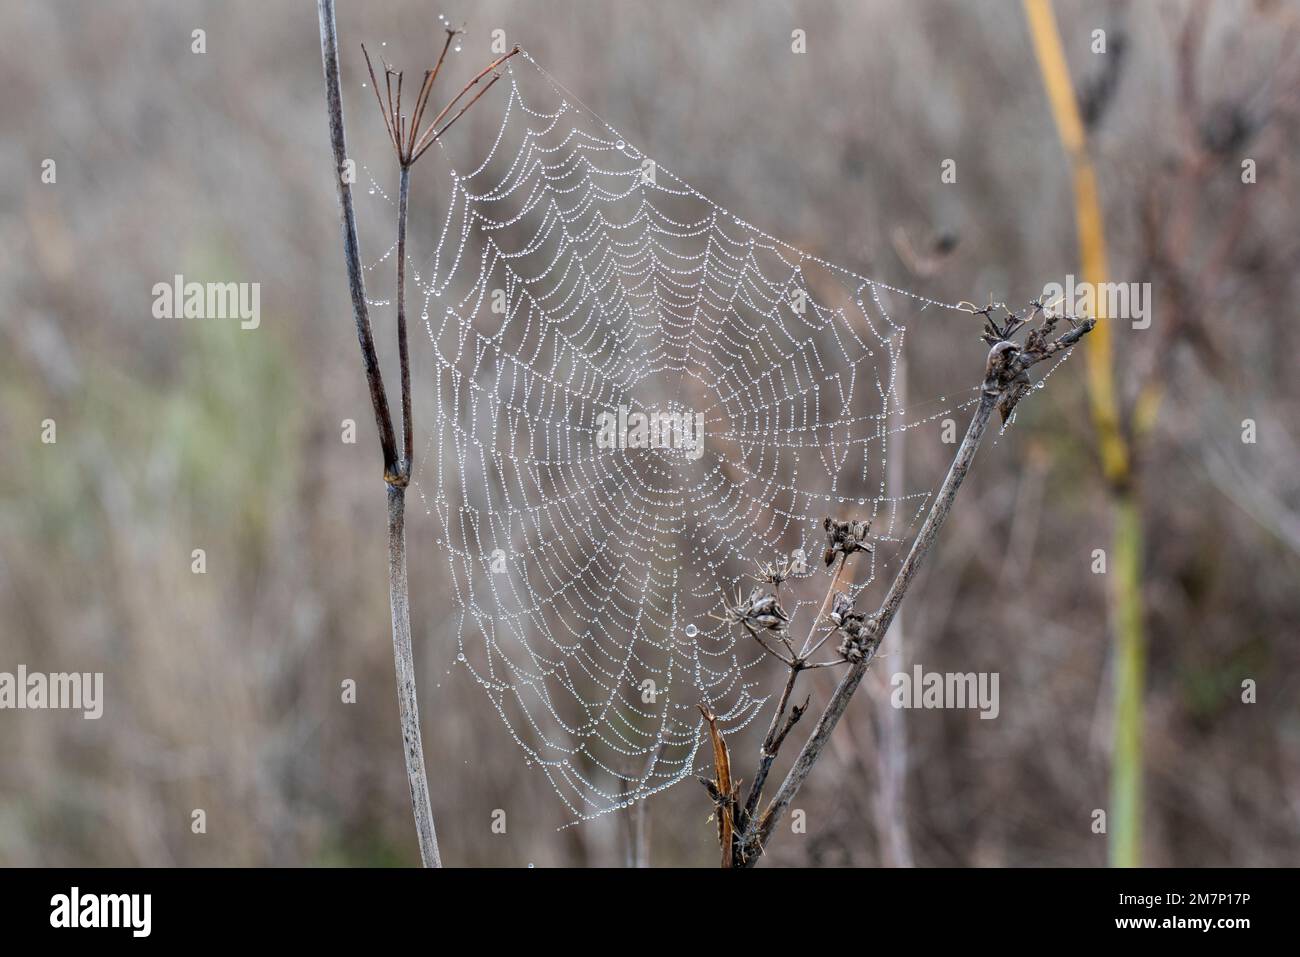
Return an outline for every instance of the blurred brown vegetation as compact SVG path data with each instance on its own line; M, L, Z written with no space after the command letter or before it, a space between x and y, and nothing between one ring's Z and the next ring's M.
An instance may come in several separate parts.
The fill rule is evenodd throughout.
M408 864L418 860L402 769L388 624L380 463L341 267L314 8L299 3L21 3L0 1L0 249L0 669L105 671L106 713L97 723L70 712L0 712L0 864ZM1152 328L1114 327L1120 388L1129 402L1157 375L1165 387L1136 467L1147 533L1143 582L1148 634L1145 860L1154 865L1271 865L1300 863L1300 482L1296 470L1300 71L1300 5L1280 2L1104 4L1056 4L1071 75L1082 92L1104 205L1113 280L1153 283ZM490 31L501 27L587 103L703 192L778 236L851 269L944 299L1027 301L1078 268L1068 170L1040 84L1019 3L492 3L353 5L339 11L349 138L382 156L383 132L363 89L359 42L386 42L388 58L413 70L432 56L439 11L468 24L458 75L486 63ZM773 843L773 863L874 865L901 830L920 865L1104 864L1107 850L1089 815L1107 802L1110 696L1105 581L1089 572L1093 549L1106 545L1105 505L1079 364L1068 363L997 443L987 445L905 613L903 649L874 670L800 799L809 831ZM526 766L480 689L455 670L448 597L424 515L410 520L414 626L431 785L444 859L458 865L622 864L622 821L612 818L557 832L567 819L544 778ZM1000 672L1002 713L901 711L907 763L901 812L880 816L879 701L887 676L916 662L931 670ZM151 319L151 288L175 274L261 282L262 328ZM717 858L705 795L689 781L650 803L652 863L709 865ZM909 339L912 400L977 381L984 358L973 330L968 337ZM935 435L909 440L907 468L933 475L951 454ZM387 228L364 202L358 210L371 261ZM455 133L472 142L489 120L471 115ZM732 753L753 754L760 729L734 740ZM190 834L191 809L207 810L208 834ZM58 444L39 443L42 419L57 420ZM207 575L190 573L191 549L207 550ZM339 703L342 679L358 681L357 704ZM1110 53L1090 52L1093 29L1107 30ZM390 344L392 316L376 311L377 336ZM1258 704L1239 702L1244 678L1258 682ZM39 182L44 157L57 160L57 184ZM345 418L359 423L356 446L338 439ZM508 833L491 833L493 808L508 811ZM189 52L194 28L207 30L207 54ZM944 158L957 160L957 184L939 182ZM794 28L807 31L807 54L790 53ZM1241 443L1244 418L1258 423L1258 443ZM1245 158L1256 160L1258 183L1240 181Z

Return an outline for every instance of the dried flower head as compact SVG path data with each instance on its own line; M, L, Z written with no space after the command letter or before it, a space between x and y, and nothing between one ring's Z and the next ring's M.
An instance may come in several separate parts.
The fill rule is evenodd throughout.
M853 613L853 602L846 593L838 592L834 596L831 610L829 617L835 627L840 628Z
M752 631L769 630L782 630L789 620L789 616L780 605L775 595L766 592L760 587L755 587L743 601L738 593L735 604L725 609L725 618L732 623L742 625Z
M855 520L840 522L828 516L824 522L827 538L827 547L824 554L824 562L828 567L832 564L837 553L846 557L858 551L869 553L874 552L874 546L866 540L872 523Z
M788 560L781 562L760 563L759 572L754 578L758 581L778 587L785 581L792 577L794 573L793 561Z
M846 635L842 640L838 649L839 654L847 661L851 663L858 663L862 661L866 654L866 650L864 644Z
M502 77L494 70L521 51L518 46L496 59L462 88L421 132L420 128L424 118L432 88L445 62L447 53L454 41L456 51L460 50L459 36L465 31L447 25L443 28L446 36L442 51L433 68L425 71L410 117L403 112L401 98L404 74L381 59L385 80L385 95L381 94L369 55L363 43L362 48L373 89L382 114L390 142L403 169L408 169L466 112ZM493 77L448 120L446 118L468 92L479 84L490 72Z
M877 636L878 621L875 615L866 616L855 611L852 599L846 593L836 593L829 616L835 630L841 632L842 638L838 651L843 658L854 663L860 662L867 654Z

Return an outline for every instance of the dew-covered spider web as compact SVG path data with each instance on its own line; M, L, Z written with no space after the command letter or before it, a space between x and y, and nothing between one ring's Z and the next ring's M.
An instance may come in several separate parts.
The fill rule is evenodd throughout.
M412 208L435 245L410 261L416 292L408 309L422 317L431 356L433 411L417 422L415 489L433 521L453 610L457 664L480 684L529 763L542 770L577 822L618 809L682 781L709 762L698 704L707 702L725 732L754 722L774 688L757 642L716 618L761 561L802 558L821 584L782 592L800 641L825 594L823 518L870 519L876 551L854 569L855 594L891 576L930 503L932 489L899 489L886 482L892 438L977 402L978 387L909 407L897 386L904 339L916 321L961 308L876 282L795 249L701 194L596 116L525 53L507 63L498 86L474 108L498 127L485 156L457 170L444 151L436 210ZM369 269L392 265L392 250Z

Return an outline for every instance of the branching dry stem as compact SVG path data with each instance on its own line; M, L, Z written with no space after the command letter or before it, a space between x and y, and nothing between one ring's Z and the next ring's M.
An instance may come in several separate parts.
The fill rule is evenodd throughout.
M445 60L447 50L458 31L450 29L435 68L426 72L410 122L402 111L403 75L384 64L385 91L381 94L368 53L362 50L388 137L397 155L400 171L397 229L396 300L402 436L400 451L376 352L366 299L351 190L342 103L334 0L317 0L328 117L342 227L344 257L359 344L381 444L387 493L390 611L400 719L409 789L422 862L427 867L441 866L423 754L410 627L409 594L404 530L405 494L411 475L413 436L410 366L405 303L406 245L411 165L499 78L495 77L440 129L437 124L465 93L519 49L495 60L456 95L417 140L430 91Z
M1078 321L1066 315L1071 330L1057 338L1052 338L1059 315L1046 314L1041 302L1034 302L1023 314L1008 312L1002 323L993 317L993 305L969 311L986 319L985 339L991 345L978 405L944 481L906 557L877 612L869 618L860 657L850 661L810 663L806 659L822 647L831 632L813 644L815 634L839 585L849 554L842 554L825 598L804 644L805 653L783 661L791 668L760 751L759 764L745 804L736 813L729 844L723 844L724 866L751 867L759 862L771 834L823 752L831 734L870 665L892 621L949 514L958 491L968 473L995 408L1005 421L1019 400L1029 391L1027 369L1072 347L1096 325L1093 319ZM763 788L784 739L809 704L786 710L800 671L835 664L849 664L783 782L760 816L757 812ZM1042 316L1042 323L1029 332L1022 346L1011 337ZM721 738L715 722L709 723L710 734L715 738L715 755Z

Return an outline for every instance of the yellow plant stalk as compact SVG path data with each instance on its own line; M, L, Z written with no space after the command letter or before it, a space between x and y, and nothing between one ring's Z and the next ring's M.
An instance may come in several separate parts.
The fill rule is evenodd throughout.
M1133 484L1131 450L1121 427L1113 361L1113 338L1104 296L1093 296L1097 326L1084 345L1090 407L1113 514L1112 618L1115 640L1114 735L1108 828L1111 865L1128 867L1139 866L1142 787L1142 733L1145 656L1141 594L1142 523ZM1096 290L1103 288L1108 270L1104 226L1095 172L1087 150L1086 135L1050 0L1022 0L1043 83L1063 147L1071 164L1082 278ZM1153 415L1159 398L1145 395L1143 419Z

